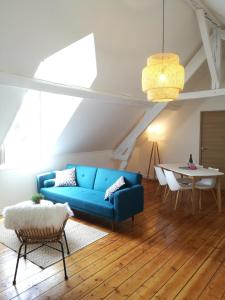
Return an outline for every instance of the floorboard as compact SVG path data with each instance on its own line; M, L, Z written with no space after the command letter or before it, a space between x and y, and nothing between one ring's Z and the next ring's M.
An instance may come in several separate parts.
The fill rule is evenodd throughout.
M189 199L181 201L177 211L173 211L174 199L170 199L166 204L161 203L160 195L155 195L156 183L151 181L144 181L145 191L145 211L135 217L135 225L129 220L118 225L116 232L112 232L108 223L86 215L76 214L75 220L109 232L107 236L76 252L66 258L69 281L64 281L62 261L42 271L35 265L28 261L21 260L16 287L12 286L12 280L17 254L0 243L0 299L71 299L113 299L167 299L192 299L225 299L225 225L224 194L223 198L223 212L219 214L210 193L206 193L202 203L202 210L192 217Z

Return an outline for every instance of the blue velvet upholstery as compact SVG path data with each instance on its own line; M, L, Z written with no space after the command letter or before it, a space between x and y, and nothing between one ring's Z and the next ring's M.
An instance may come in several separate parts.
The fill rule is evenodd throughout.
M143 186L139 185L135 185L129 188L120 190L116 192L115 191L114 198L115 220L118 222L120 222L142 211L143 211L144 207L143 205L144 191Z
M44 181L50 179L54 179L56 175L54 171L50 172L48 172L40 174L36 176L37 187L37 191L40 192L40 190L44 185Z
M68 202L72 209L82 211L94 215L109 219L115 222L120 222L129 218L142 211L143 211L144 199L143 187L141 183L142 176L140 174L124 171L102 168L69 164L65 168L76 168L76 177L78 186L68 187L58 187L50 186L55 176L55 171L50 172L43 174L37 175L37 186L38 192L40 192L48 199L54 202L59 202L61 203ZM124 177L126 183L126 187L113 193L110 197L108 201L103 200L106 189L114 183L120 176Z
M48 199L53 201L63 203L68 202L71 208L75 210L92 213L96 215L99 215L106 218L113 219L114 213L114 208L112 204L104 200L104 193L97 191L80 187L52 187L50 188L41 188L40 192Z
M136 184L140 184L141 182L141 174L130 172L117 170L102 168L98 168L95 180L94 189L97 190L105 192L119 177L123 176L125 180L127 186L129 187Z

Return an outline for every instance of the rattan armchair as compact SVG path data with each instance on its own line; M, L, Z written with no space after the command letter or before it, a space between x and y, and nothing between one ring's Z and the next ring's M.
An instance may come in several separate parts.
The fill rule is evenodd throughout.
M62 253L62 257L64 269L65 280L67 280L68 279L65 260L64 249L62 240L64 238L67 250L68 255L69 253L69 249L66 236L65 231L64 229L69 216L67 216L62 225L57 230L53 227L39 228L32 228L32 227L15 230L17 236L21 243L18 253L15 272L14 276L13 285L17 284L16 283L16 279L19 262L19 258L24 257L25 260L28 254L38 249L43 246L47 246L61 252ZM27 252L27 245L29 245L30 244L41 244L37 248L30 250L32 251ZM60 244L60 249L58 249L48 244L50 243L54 243L56 242ZM23 254L21 254L22 250L24 246L24 250Z

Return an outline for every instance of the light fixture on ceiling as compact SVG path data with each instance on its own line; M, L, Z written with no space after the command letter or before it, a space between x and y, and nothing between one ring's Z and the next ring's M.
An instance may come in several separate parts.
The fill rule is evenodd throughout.
M143 69L142 74L142 88L143 92L147 93L147 99L153 102L167 102L175 100L178 96L180 91L184 88L184 67L179 64L179 55L172 53L165 53L164 50L164 0L163 1L163 25L162 48L162 52L151 56L147 60L147 66Z

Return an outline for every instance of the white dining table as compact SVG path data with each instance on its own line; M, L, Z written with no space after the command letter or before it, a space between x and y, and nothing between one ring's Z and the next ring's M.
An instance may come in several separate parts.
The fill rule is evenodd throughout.
M187 176L191 178L192 180L192 200L193 198L192 213L195 214L196 212L196 189L195 185L197 181L201 178L217 177L216 178L217 202L218 206L218 210L219 214L222 210L221 195L221 186L220 179L224 174L224 173L211 169L205 168L201 166L197 166L197 169L190 169L188 168L186 163L172 163L168 164L159 164L158 166L162 168L163 169L169 170L181 175L182 176Z

